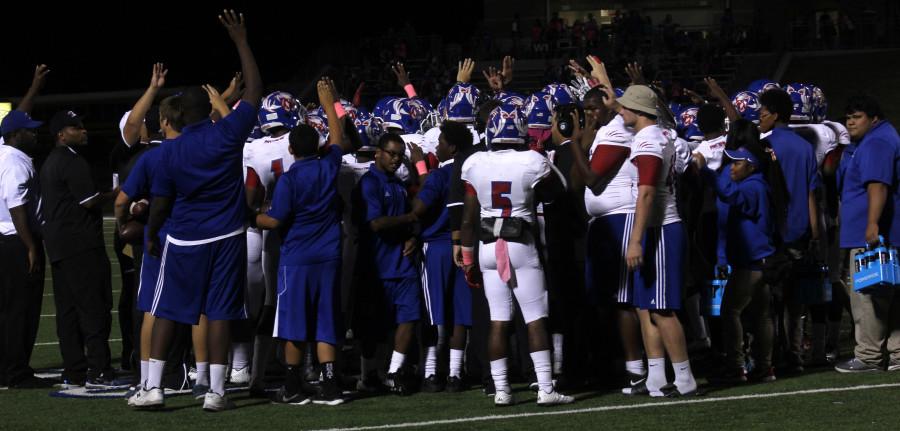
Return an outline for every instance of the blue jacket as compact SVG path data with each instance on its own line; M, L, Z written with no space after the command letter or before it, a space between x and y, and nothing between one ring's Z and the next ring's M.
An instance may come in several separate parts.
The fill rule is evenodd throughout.
M724 219L720 217L719 223L725 223L726 244L725 250L728 263L737 268L749 268L751 263L770 256L775 250L773 237L775 228L770 203L770 188L760 173L755 172L740 182L734 183L728 175L719 175L705 167L702 172L705 178L714 185L719 199L728 206L728 216Z

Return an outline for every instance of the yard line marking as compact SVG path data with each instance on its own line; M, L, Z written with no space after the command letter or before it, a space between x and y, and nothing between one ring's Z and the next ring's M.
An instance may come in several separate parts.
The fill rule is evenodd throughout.
M541 412L483 416L475 417L428 421L345 428L334 428L318 431L352 431L386 429L421 427L428 426L511 419L545 416L562 415L636 409L652 407L707 403L750 399L771 398L810 394L851 391L900 387L900 383L892 383L890 384L863 385L848 387L837 387L795 391L744 395L674 401L652 402L640 404L603 406L579 409L575 409Z
M35 342L35 346L46 346L59 345L58 341L56 342L36 343ZM118 338L116 339L109 339L108 342L119 342L123 340L119 338Z
M50 297L54 296L53 292L48 294L44 294L43 297ZM120 293L120 290L112 290L111 293Z
M43 314L39 316L42 318L55 317L56 317L56 314ZM116 310L111 310L110 313L113 314L117 314L120 313Z

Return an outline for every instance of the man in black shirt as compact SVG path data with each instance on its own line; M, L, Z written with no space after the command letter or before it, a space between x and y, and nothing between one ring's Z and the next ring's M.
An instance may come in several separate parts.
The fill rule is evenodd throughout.
M70 385L106 386L113 378L110 365L109 337L111 320L110 310L112 301L110 263L106 254L103 234L102 205L116 196L118 190L100 194L93 182L88 162L76 150L87 145L87 134L80 117L71 111L62 111L54 115L50 122L50 131L56 145L42 167L40 175L45 223L43 227L46 250L51 263L59 343L64 365L63 377Z

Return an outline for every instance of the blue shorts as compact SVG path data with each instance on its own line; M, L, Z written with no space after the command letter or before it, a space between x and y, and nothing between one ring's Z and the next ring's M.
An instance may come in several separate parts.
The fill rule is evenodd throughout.
M605 297L611 297L616 303L633 305L633 280L624 258L634 219L634 214L613 214L592 219L588 227L587 248L585 263L585 276L588 298L596 305L606 302Z
M388 279L380 280L386 305L394 311L396 324L418 321L420 318L420 283L418 277L406 277L408 278Z
M151 312L154 300L154 296L159 279L159 272L161 259L153 256L145 252L142 257L137 298L137 309L143 312Z
M684 257L686 253L686 240L682 222L676 222L659 227L647 228L642 244L644 253L643 266L633 273L634 281L634 306L643 310L679 310L681 306L681 296L684 272Z
M316 341L335 345L342 341L343 335L340 295L341 260L305 265L282 265L278 267L277 304L273 337L294 341Z
M421 274L424 302L426 313L431 325L456 325L471 326L472 295L462 270L455 265L452 259L452 246L450 240L426 242L423 247L424 255Z
M160 281L157 285L151 312L154 316L196 326L202 313L210 320L230 320L247 319L247 314L244 305L244 295L246 279L246 234L242 232L210 241L183 241L167 236L160 262Z

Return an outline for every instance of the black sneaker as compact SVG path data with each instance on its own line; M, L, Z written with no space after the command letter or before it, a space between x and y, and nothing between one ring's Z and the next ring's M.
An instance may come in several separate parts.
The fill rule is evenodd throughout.
M422 385L422 391L430 393L440 392L444 390L444 382L438 379L436 375L431 375L424 379Z
M9 388L14 389L43 389L50 388L54 386L54 382L49 380L43 379L30 375L16 382L9 384Z
M257 385L255 385L250 387L248 393L250 398L269 398L269 395L265 388Z
M402 373L398 371L399 372L393 373L389 373L386 378L387 385L391 392L401 396L407 396L412 394L409 386L404 380Z
M344 403L343 394L338 384L337 380L332 378L324 380L321 385L318 393L312 400L313 404L335 406Z
M111 389L119 387L121 385L115 379L115 374L111 371L106 371L98 375L86 378L85 389Z
M866 363L855 357L847 361L840 363L835 366L835 370L841 373L853 373L872 372L879 371L882 369L880 367Z
M286 387L282 386L271 399L273 403L279 404L302 405L309 404L310 400L307 396L300 391L293 392L289 391Z
M459 377L449 376L446 383L445 390L452 393L464 391L466 389L463 380Z
M622 394L629 396L647 395L649 392L646 386L647 375L643 375L626 372L628 377L627 386L622 389Z
M482 390L485 395L488 396L492 397L495 395L496 391L495 385L492 379L490 379L485 382L484 382Z
M757 368L747 375L747 380L753 383L767 383L774 382L776 379L774 367L770 367L764 368Z
M373 370L366 375L361 377L357 382L356 387L357 391L365 393L373 393L384 392L386 389L379 376L377 371Z
M747 382L747 373L743 367L721 367L710 374L707 379L711 384L730 385L735 385Z

